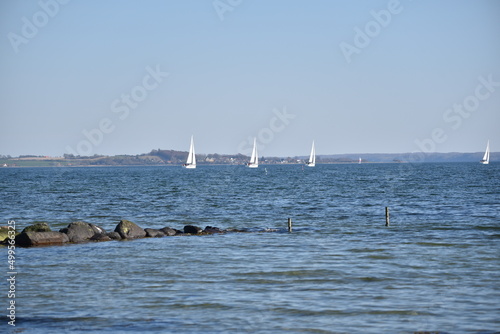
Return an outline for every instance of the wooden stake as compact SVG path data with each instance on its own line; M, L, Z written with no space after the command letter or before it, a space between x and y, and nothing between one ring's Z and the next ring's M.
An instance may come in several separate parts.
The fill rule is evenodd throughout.
M390 207L385 207L385 217L386 221L385 226L390 226L389 208Z
M288 232L292 232L292 219L290 218L288 218Z

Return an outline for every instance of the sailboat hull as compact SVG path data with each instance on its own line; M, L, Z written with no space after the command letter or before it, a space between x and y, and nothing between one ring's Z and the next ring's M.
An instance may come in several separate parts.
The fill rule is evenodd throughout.
M189 169L195 169L196 167L196 165L192 164L187 164L183 165L184 168Z
M246 167L251 168L258 168L258 164L248 163L246 166Z
M489 161L487 161L481 160L480 162L481 164L485 164L485 165L489 164Z
M306 163L305 165L308 167L315 167L315 163Z

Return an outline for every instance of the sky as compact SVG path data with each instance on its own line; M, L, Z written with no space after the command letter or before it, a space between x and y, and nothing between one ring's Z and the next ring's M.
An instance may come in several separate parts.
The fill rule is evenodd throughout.
M489 139L492 151L500 151L500 1L426 0L343 1L329 0L149 0L142 1L54 0L25 1L8 0L0 2L0 155L106 155L147 153L154 149L188 150L191 134L194 138L197 153L249 154L255 136L262 156L307 156L314 139L317 154L435 152L481 152Z

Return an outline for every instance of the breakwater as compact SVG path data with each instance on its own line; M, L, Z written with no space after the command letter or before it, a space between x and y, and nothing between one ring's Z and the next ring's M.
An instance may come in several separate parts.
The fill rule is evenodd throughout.
M209 226L203 228L193 225L185 225L182 230L169 227L164 227L160 229L144 228L128 220L121 220L112 232L107 232L105 229L94 224L81 221L73 222L58 231L53 231L48 224L44 222L38 223L28 226L20 233L16 233L15 240L16 246L24 247L45 246L69 244L73 243L100 242L116 240L130 240L144 238L158 238L172 236L208 235L229 233L257 231L262 232L276 232L281 230L275 229L250 230L248 229L222 229L217 227ZM9 239L8 231L8 227L2 227L1 230L5 230L5 233L0 233L0 238L3 239L2 243L6 244Z

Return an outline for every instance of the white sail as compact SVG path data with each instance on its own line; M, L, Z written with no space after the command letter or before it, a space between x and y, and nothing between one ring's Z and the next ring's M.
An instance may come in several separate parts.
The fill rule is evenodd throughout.
M488 140L485 152L481 161L479 161L483 164L489 164L490 156L489 140Z
M310 156L308 162L307 161L306 166L311 167L315 167L316 157L314 141L313 140Z
M191 140L190 147L186 163L182 166L189 169L193 169L196 168L196 160L195 153L193 136L192 135Z
M250 161L247 165L247 167L252 168L257 168L258 166L258 154L256 142L256 138L254 138L254 143L252 153L250 160Z

